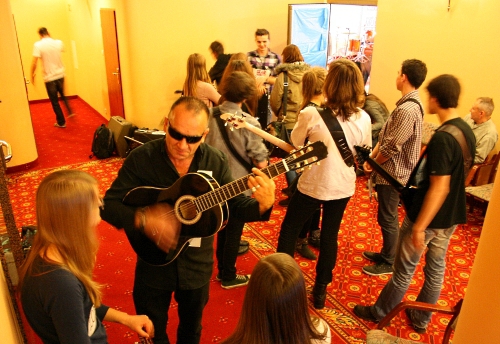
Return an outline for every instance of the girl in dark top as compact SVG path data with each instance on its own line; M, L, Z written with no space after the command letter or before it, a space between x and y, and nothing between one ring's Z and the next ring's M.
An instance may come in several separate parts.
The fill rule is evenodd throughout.
M31 326L44 343L108 343L102 320L121 323L145 338L152 337L154 332L152 322L144 315L130 315L110 308L102 304L101 286L91 278L96 259L98 244L96 229L101 219L99 214L100 208L104 206L99 196L96 179L84 172L74 170L56 171L44 178L38 189L36 199L37 221L37 230L31 250L20 270L19 289L21 293L21 301L24 312Z

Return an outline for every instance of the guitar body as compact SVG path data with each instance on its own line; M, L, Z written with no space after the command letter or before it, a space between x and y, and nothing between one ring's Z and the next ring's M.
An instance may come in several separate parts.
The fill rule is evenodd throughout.
M160 216L155 215L162 224L160 229L153 225L145 227L143 234L140 230L125 231L132 247L141 259L152 265L167 265L182 253L188 246L191 239L196 238L204 238L212 236L220 230L225 224L229 215L228 207L226 201L248 190L248 180L253 174L248 175L227 183L221 187L214 179L204 173L189 173L179 178L170 188L160 188L147 186L134 188L128 192L122 200L124 204L135 207L144 207L149 205L161 203L162 207ZM277 162L260 170L271 179L290 170L302 169L317 163L328 155L327 148L321 141L310 143ZM160 247L169 247L168 242L169 237L173 233L181 233L176 248L165 253ZM165 231L169 233L163 237Z
M176 248L167 253L158 248L156 244L146 235L138 231L127 234L131 246L141 259L152 265L167 265L188 247L190 239L199 237L204 238L212 236L218 232L225 224L229 215L227 203L223 202L201 213L191 213L180 211L182 218L189 221L197 216L201 216L195 223L189 224L182 223L177 216L169 216L164 219L173 227L181 227L179 240ZM219 184L207 175L200 173L189 173L180 178L170 188L143 187L133 188L123 199L124 204L138 207L142 207L161 202L170 205L172 215L184 205L194 198L219 188Z

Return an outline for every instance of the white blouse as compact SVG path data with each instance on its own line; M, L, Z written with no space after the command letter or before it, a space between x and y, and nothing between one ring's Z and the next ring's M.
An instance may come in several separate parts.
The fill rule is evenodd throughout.
M355 191L355 185L356 175L353 167L349 167L345 164L329 130L322 118L315 107L305 107L300 113L291 135L291 140L295 146L303 146L306 138L311 142L321 141L327 146L328 152L327 158L321 161L319 165L315 165L310 169L306 168L299 180L298 185L298 191L316 199L326 201L340 199L352 196ZM371 120L368 114L360 108L359 111L351 116L348 121L344 121L339 117L337 117L340 124L343 130L349 147L355 156L354 145L372 145L371 128Z

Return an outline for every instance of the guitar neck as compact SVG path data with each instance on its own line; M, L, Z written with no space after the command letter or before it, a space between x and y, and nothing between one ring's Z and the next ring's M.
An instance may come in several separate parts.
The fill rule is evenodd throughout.
M221 204L234 197L248 190L248 178L255 175L251 174L233 181L218 188L210 192L204 194L198 197L193 201L195 204L198 211L201 212L208 210L216 205ZM286 164L286 158L261 170L263 172L271 179L283 173L287 172L289 168Z
M286 152L288 153L295 149L295 147L282 140L281 140L265 131L256 127L249 123L246 123L245 127L250 131L261 137L265 140L280 148ZM282 130L286 130L283 126Z

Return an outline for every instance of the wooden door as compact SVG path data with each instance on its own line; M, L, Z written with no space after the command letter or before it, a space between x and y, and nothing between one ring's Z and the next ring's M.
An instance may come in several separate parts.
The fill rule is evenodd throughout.
M103 40L105 62L108 90L108 94L110 106L110 116L119 116L125 118L123 102L123 96L121 82L121 73L119 57L118 40L117 36L115 11L112 9L101 9L100 11Z

